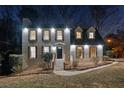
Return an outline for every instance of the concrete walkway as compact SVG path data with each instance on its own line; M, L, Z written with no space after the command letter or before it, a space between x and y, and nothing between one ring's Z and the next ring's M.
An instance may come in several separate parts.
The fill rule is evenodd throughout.
M88 72L99 69L104 68L110 66L111 66L118 63L119 62L114 62L111 64L105 65L94 68L89 69L80 71L72 70L68 71L64 70L62 71L58 71L54 70L53 73L57 74L55 75L67 76L71 76L80 74Z

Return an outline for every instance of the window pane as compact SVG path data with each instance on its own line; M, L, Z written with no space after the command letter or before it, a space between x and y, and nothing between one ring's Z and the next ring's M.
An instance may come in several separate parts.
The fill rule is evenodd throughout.
M89 38L92 39L94 38L94 33L92 32L89 33Z
M57 31L57 40L63 40L63 36L62 31Z
M30 47L30 58L36 58L36 47Z
M36 40L36 31L30 31L30 40Z
M44 40L49 40L50 38L49 37L49 33L50 35L49 31L44 31L44 35L42 36L44 36Z
M77 39L81 39L81 32L76 32L76 37Z
M50 47L44 47L44 51L43 49L44 53L48 53L50 51L49 48Z

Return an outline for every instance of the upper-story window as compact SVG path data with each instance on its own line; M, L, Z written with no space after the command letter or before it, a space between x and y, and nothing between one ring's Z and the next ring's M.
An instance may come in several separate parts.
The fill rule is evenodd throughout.
M50 39L50 31L46 30L44 30L43 33L43 40L49 41Z
M63 39L63 31L57 31L56 34L56 38L58 41L62 41Z
M78 31L76 33L76 39L81 39L82 37L81 38L81 33L82 32Z
M30 31L29 38L29 40L34 41L35 41L37 36L37 32L35 31Z
M89 32L89 39L94 39L94 32Z

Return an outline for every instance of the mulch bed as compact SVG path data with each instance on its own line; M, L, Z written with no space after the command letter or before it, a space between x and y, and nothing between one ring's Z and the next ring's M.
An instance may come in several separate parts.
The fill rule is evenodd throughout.
M39 69L36 69L32 70L24 71L26 70L22 71L21 71L14 73L13 73L9 75L4 75L2 76L1 74L0 78L11 77L25 76L37 74L49 74L53 72L53 70L47 70Z

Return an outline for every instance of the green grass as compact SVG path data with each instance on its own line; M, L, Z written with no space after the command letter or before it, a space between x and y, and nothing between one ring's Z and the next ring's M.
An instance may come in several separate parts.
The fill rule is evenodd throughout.
M76 87L113 87L124 87L124 64L123 62L112 66L101 69L86 73L74 76L58 76L52 73L50 74L37 74L24 76L12 77L1 78L0 81L0 87L29 87L27 88L34 87L40 88L47 87L53 87L51 88L58 87Z

